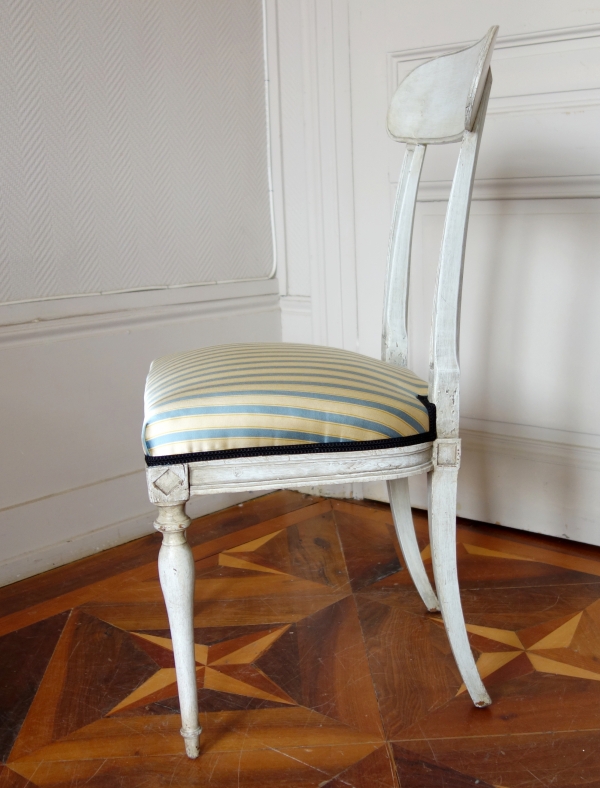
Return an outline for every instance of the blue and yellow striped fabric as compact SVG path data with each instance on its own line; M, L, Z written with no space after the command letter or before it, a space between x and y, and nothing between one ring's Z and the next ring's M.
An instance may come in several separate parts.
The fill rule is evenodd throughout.
M385 445L399 445L429 440L436 426L431 425L427 403L417 398L427 395L427 384L410 371L348 351L311 345L276 343L223 345L162 357L152 363L145 391L144 449L150 464L214 458L216 453L261 454L360 448L365 442L386 441Z

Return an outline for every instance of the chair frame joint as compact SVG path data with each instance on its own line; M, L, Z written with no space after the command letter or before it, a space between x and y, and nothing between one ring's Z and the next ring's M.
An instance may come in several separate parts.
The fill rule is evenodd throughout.
M189 473L187 464L159 466L147 467L146 474L149 497L151 502L160 506L166 506L186 502L190 496Z
M460 467L461 453L461 440L458 438L439 438L434 441L433 450L433 460L434 468L450 468L457 469Z

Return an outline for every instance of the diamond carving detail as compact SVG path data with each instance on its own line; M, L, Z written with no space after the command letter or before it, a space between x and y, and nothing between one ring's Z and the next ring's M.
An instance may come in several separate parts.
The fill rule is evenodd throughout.
M161 491L167 497L177 487L181 485L182 480L173 470L169 468L153 482L154 487Z

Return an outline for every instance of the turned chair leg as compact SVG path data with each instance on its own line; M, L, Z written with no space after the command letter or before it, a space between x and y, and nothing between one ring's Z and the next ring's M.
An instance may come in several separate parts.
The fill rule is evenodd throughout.
M186 752L189 758L197 758L199 754L199 736L202 730L199 726L193 620L195 568L192 552L186 538L185 530L191 522L185 513L185 502L172 505L159 505L159 513L154 527L164 535L158 560L160 582L166 605L173 647L182 722L181 734L184 738Z
M394 479L387 482L390 504L395 527L406 565L413 581L425 605L429 612L435 612L440 610L438 599L432 587L426 572L417 542L410 503L408 483L408 478Z
M460 674L475 706L484 707L491 704L491 700L479 675L467 635L459 591L456 554L456 505L458 470L457 466L437 466L433 471L428 473L429 513L429 525L434 575L444 624Z

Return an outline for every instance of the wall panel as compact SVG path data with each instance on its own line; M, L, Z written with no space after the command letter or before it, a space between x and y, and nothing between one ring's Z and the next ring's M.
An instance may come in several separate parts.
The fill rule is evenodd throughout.
M268 277L273 270L267 155L262 8L260 0L88 0L7 0L0 5L0 302L79 294Z

